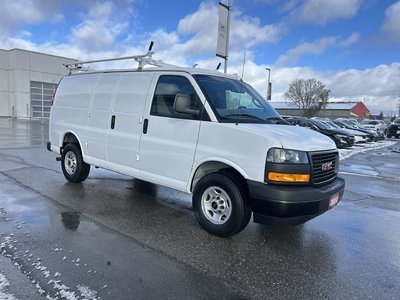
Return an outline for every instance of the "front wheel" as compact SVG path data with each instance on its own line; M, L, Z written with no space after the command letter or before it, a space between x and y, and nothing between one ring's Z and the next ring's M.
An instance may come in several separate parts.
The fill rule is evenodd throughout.
M61 162L63 174L68 181L74 183L78 183L84 181L88 177L90 170L90 165L85 163L83 160L81 152L78 146L75 144L70 143L65 146L62 152L62 157Z
M246 200L246 194L240 183L235 177L223 174L214 173L204 176L198 183L195 188L193 195L193 207L196 218L202 227L208 232L215 235L223 237L231 236L239 232L245 228L249 222L251 215L251 210Z

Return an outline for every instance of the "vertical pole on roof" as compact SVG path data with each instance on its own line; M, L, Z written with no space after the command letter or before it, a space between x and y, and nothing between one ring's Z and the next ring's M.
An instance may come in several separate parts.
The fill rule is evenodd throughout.
M267 86L268 84L267 95L266 100L271 100L272 86L272 84L270 80L271 69L269 68L265 68L268 72L268 79Z
M218 29L217 50L216 55L224 59L224 73L227 73L228 53L229 42L230 20L231 0L228 0L228 5L219 2L219 12Z
M228 11L227 28L226 45L226 54L224 68L224 73L227 73L228 57L229 42L230 26L230 16L231 4L231 0L228 0Z

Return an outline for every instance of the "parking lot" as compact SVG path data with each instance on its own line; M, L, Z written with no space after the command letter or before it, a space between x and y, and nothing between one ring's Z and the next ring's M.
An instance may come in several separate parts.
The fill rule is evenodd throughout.
M399 188L400 142L394 139L359 145L340 150L341 163L340 174L347 181L343 199L336 208L300 226L290 227L273 227L251 223L243 232L230 238L221 238L210 235L200 228L191 209L190 196L164 187L147 183L105 170L92 168L88 180L81 184L70 184L65 180L55 154L47 151L45 145L48 139L48 126L47 122L6 119L0 119L0 261L0 271L9 279L9 287L3 287L0 280L0 297L13 294L16 299L66 298L71 299L217 299L268 299L285 298L308 299L312 298L345 299L397 299L400 292L400 210Z

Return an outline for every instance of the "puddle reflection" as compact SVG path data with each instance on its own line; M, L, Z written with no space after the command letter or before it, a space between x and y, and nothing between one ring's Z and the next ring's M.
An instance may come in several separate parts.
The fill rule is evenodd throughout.
M63 212L61 213L61 217L62 223L68 230L75 231L79 228L80 222L80 215L78 212L74 212L68 211L70 212Z
M146 197L152 197L156 196L157 192L157 187L155 184L140 180L141 179L134 179L133 182L133 186L131 190L134 192L140 193L141 194L145 194Z

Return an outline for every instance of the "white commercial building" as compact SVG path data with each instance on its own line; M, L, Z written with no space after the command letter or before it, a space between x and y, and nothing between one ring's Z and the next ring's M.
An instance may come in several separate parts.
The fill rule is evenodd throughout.
M51 55L18 49L4 50L0 49L0 117L28 118L33 119L48 119L53 92L62 76L67 74L67 69L62 65L64 64L76 62L77 60Z

